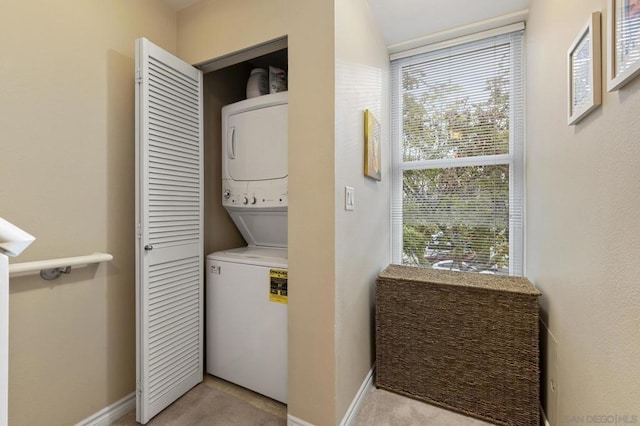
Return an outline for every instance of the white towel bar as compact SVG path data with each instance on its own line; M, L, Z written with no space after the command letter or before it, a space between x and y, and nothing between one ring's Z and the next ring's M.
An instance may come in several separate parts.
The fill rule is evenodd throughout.
M71 266L87 265L91 264L112 261L113 255L106 253L96 253L89 255L37 261L9 264L9 270L10 276L19 275L25 275L34 272L39 271L42 278L50 280L59 277L61 273L69 273Z

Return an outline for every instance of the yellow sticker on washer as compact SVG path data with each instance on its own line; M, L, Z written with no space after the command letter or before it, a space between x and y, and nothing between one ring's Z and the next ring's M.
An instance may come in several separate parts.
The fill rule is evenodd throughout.
M287 270L277 269L271 269L269 274L270 280L270 288L269 301L272 302L286 304L288 303L287 282Z

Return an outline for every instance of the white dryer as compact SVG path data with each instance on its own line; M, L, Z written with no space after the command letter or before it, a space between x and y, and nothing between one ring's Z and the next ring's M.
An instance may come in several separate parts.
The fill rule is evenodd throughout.
M276 247L287 247L287 221L288 189L287 148L288 116L287 91L275 94L265 95L235 103L222 108L222 203L249 245Z
M249 246L214 253L207 256L206 293L206 368L209 373L285 403L287 399L287 223L288 190L287 153L287 92L251 98L222 108L222 203L247 242Z

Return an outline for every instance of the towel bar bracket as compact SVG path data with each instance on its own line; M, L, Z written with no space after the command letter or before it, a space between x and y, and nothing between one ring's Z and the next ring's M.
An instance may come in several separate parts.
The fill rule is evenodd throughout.
M70 274L71 270L71 266L65 266L67 267L62 267L46 269L41 270L40 273L41 278L48 280L54 280L58 278L63 274Z

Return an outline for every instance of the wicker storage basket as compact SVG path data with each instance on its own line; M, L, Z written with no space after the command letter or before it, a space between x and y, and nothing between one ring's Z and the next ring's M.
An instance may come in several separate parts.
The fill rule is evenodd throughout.
M376 386L388 390L501 425L539 426L539 352L538 343L539 297L541 293L525 278L443 271L395 265L391 265L378 276L376 290Z

